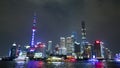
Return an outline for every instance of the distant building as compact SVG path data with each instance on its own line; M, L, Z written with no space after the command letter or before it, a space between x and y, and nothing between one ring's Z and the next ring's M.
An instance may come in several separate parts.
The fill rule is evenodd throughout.
M16 56L19 56L20 52L22 52L22 50L21 45L18 45L17 48L16 52Z
M60 48L59 49L59 55L66 55L66 48L64 47Z
M83 58L92 58L92 49L93 45L88 43L84 46L84 49Z
M86 26L84 21L82 21L81 24L81 32L82 38L81 36L82 41L81 42L81 46L80 51L81 49L80 53L81 51L81 56L83 59L86 55L86 54L85 50L87 46L86 45L86 41L87 43L86 38Z
M104 48L102 43L100 42L102 41L98 41L98 40L94 42L94 52L97 59L103 59L104 57L104 49L103 51Z
M40 42L41 43L37 43L37 45L35 45L34 58L42 58L46 57L46 45L45 44Z
M56 44L53 52L54 55L59 55L59 48L60 48L59 44Z
M60 37L60 44L59 51L59 55L66 55L66 47L65 46L66 42L65 37Z
M80 43L75 42L74 45L74 51L76 55L77 58L80 58Z
M60 47L62 47L60 48L65 47L65 41L66 43L65 38L66 37L60 37Z
M10 57L12 58L16 58L17 56L17 45L14 43L11 48L10 51Z
M104 47L104 58L107 59L111 59L112 57L111 51L109 49Z
M66 39L66 43L67 55L73 55L74 51L74 37L72 35L71 37L67 37Z
M49 56L51 54L53 54L53 50L52 41L48 41L48 52Z

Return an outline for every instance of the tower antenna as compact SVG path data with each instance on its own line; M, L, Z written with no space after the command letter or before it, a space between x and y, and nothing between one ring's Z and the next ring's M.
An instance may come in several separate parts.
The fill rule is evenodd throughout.
M33 20L32 33L32 38L31 43L31 47L34 47L35 43L34 45L35 36L36 26L36 12L34 12Z

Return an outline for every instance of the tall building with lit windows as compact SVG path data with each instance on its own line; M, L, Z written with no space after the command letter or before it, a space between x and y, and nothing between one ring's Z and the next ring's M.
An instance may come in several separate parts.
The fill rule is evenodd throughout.
M81 50L81 58L84 58L85 54L85 49L87 44L86 41L87 43L86 38L86 26L84 21L82 21L81 24L81 36L82 34L81 40L82 38L80 50Z
M92 58L92 49L93 45L89 43L85 43L87 44L85 45L84 50L83 57L87 59Z
M46 51L46 47L45 43L38 42L37 45L35 45L34 58L42 58L46 57L46 53L45 49Z
M108 48L104 47L104 58L107 59L111 59L112 58L112 54L110 50Z
M60 47L65 47L65 44L66 40L65 42L65 37L60 37Z
M76 55L76 58L80 58L80 43L76 42L74 44L74 51Z
M97 40L97 41L94 42L94 53L96 58L99 59L103 59L104 57L104 48L102 42Z
M67 37L66 39L66 43L67 55L72 55L73 52L74 54L74 43L72 37Z
M12 58L16 58L17 56L17 46L14 42L14 44L12 44L12 46L10 50L9 56Z
M60 37L60 44L59 51L59 55L66 55L66 51L67 53L65 45L66 43L65 37Z
M53 50L52 41L48 41L48 52L49 56L51 54L53 54Z

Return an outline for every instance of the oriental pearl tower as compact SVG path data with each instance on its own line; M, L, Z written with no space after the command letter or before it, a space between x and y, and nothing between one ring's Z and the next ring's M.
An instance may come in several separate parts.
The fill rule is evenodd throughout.
M36 13L34 11L33 23L32 29L32 33L31 46L29 47L34 47L35 43L34 40L35 42L35 38L36 26Z

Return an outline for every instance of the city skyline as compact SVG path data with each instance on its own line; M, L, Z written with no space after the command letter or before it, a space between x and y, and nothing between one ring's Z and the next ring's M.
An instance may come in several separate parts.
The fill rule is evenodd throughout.
M120 33L119 30L118 31L120 23L119 25L120 19L119 21L120 14L119 10L120 11L119 7L120 7L119 3L120 1L114 0L109 1L105 0L106 1L101 0L91 1L84 0L78 1L76 0L72 1L65 0L67 1L61 0L62 1L56 0L49 1L45 0L39 0L41 1L36 0L32 1L33 0L27 1L29 0L24 1L10 0L12 1L5 0L7 1L1 0L0 3L0 23L1 21L0 30L0 41L1 47L0 49L4 52L0 52L0 55L6 55L9 49L12 45L12 43L16 42L17 43L21 45L30 44L31 38L31 31L33 16L33 12L36 11L37 15L37 22L36 41L46 42L50 40L51 40L56 43L59 39L59 37L63 36L67 36L71 35L72 32L77 32L79 41L81 41L81 21L84 20L87 26L87 40L90 42L92 42L97 39L103 41L107 47L115 53L115 52L119 52L119 47L120 49L119 42L120 37L119 35Z

